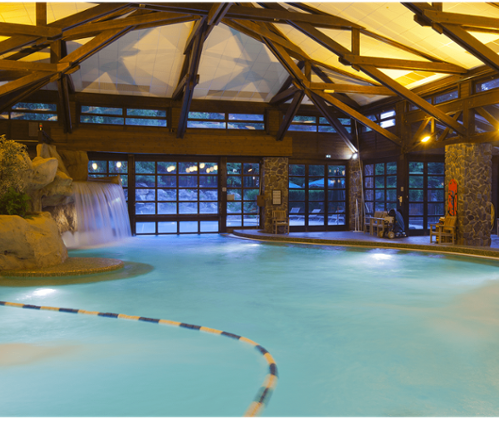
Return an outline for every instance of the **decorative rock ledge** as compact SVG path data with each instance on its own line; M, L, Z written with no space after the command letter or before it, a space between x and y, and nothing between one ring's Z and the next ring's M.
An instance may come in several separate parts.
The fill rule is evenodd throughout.
M33 277L43 277L66 276L85 275L113 271L124 267L124 262L118 259L100 258L69 257L64 263L58 265L40 269L22 270L14 270L0 271L0 276Z
M63 242L56 224L49 213L44 212L29 216L25 219L16 215L0 215L0 271L15 270L22 270L48 267L64 263L68 256L66 247Z

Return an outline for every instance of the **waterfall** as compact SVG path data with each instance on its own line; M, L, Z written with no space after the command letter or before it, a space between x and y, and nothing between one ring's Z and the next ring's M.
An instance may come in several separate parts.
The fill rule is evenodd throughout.
M67 248L91 247L116 242L131 235L130 225L127 207L123 189L120 185L112 183L86 181L88 182L73 182L73 186L75 201L75 218L77 231L73 234L65 232L62 237Z

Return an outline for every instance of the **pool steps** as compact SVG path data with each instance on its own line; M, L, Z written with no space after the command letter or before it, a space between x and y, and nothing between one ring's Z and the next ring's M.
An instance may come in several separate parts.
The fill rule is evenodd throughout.
M106 312L90 311L79 309L43 306L10 302L4 301L0 301L0 306L7 306L27 309L53 311L68 313L93 315L101 317L125 319L175 326L193 330L225 336L254 346L256 350L262 354L269 366L267 375L257 395L246 411L243 417L256 417L261 413L264 407L268 402L278 380L277 365L271 354L263 347L250 339L231 333L207 327L178 322L164 319L159 319Z

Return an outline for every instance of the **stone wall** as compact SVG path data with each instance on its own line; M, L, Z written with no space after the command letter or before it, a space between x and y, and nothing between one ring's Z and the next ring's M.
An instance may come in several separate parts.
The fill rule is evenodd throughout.
M455 179L457 183L457 194L458 198L457 209L457 245L490 246L491 242L490 234L493 226L491 222L491 188L492 166L492 146L488 143L478 144L463 143L445 146L445 207L447 211L448 186L451 179Z
M263 159L263 190L265 203L263 211L263 227L265 233L272 233L272 210L284 210L288 213L288 158L280 157L267 157ZM281 205L273 205L273 190L281 190Z
M362 188L362 177L360 160L356 159L357 160L351 160L348 165L348 190L349 188L348 196L349 206L348 225L347 229L355 230L355 221L356 205L358 202L359 218L359 230L363 229L362 221L363 223Z

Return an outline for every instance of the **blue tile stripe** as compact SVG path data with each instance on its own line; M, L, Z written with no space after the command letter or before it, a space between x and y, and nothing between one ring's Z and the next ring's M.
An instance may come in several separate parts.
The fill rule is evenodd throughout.
M249 339L232 333L206 327L184 323L177 322L164 319L160 319L105 312L96 312L79 309L52 307L0 301L0 306L5 306L36 310L52 311L76 314L87 314L102 317L141 321L158 324L164 324L221 335L236 340L253 345L257 351L261 353L268 363L268 374L258 393L244 415L246 417L251 417L259 415L268 402L273 391L277 383L278 376L277 367L275 361L268 351L260 345Z

